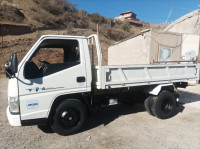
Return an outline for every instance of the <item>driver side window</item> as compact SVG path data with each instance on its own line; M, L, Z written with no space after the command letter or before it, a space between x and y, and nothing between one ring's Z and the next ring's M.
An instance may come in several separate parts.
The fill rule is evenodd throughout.
M49 39L45 40L41 43L36 51L30 59L26 64L25 66L24 75L26 79L33 79L42 77L47 76L52 74L63 70L77 65L80 64L80 58L79 45L77 40L54 39L53 39Z
M32 60L38 67L38 68L42 66L44 63L38 60L39 59L43 60L51 64L62 63L64 63L64 52L63 48L40 48L39 50L32 59Z

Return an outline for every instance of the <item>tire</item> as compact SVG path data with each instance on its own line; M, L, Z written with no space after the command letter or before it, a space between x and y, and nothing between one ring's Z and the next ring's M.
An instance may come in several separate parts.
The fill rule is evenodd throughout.
M173 93L172 93L168 91L162 91L159 95L154 97L152 101L152 104L151 109L153 114L157 117L161 119L167 119L173 117L175 113L176 105L176 99Z
M84 105L81 101L74 99L70 100L66 100L60 104L57 108L54 117L53 115L53 120L51 126L52 130L56 133L60 135L66 136L69 135L79 132L84 125L85 121L86 121L87 113L86 107Z
M150 115L154 116L154 115L151 109L152 104L153 96L149 96L144 102L144 106L146 110Z

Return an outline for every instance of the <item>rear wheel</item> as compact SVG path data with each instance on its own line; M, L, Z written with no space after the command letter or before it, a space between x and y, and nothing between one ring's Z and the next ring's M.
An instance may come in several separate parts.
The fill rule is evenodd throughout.
M53 118L53 121L51 125L52 130L57 133L64 136L76 133L81 130L85 122L87 115L86 107L84 105L81 101L73 99L74 100L67 100L61 103L56 110L55 114Z
M144 101L144 105L146 110L150 115L154 116L154 115L151 109L152 104L153 96L150 96Z
M176 107L176 99L173 93L172 93L168 91L162 91L159 95L154 97L152 101L151 110L153 114L157 117L161 119L165 119L170 118L173 116L174 116L175 111Z

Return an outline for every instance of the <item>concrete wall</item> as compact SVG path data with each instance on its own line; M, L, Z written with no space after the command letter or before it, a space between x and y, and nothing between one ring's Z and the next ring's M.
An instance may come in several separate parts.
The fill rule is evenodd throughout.
M186 60L196 60L196 56L200 55L199 54L199 45L200 41L199 43L200 38L199 35L193 35L187 34L183 34L182 39L182 50L181 54L183 59Z
M159 60L159 50L161 47L165 47L172 48L172 61L179 61L181 57L181 48L182 38L181 34L172 33L168 32L160 32L152 31L151 36L151 47L150 62L152 63L156 61L157 63Z
M187 59L186 60L195 53L195 57L198 57L199 61L200 59L200 51L199 47L200 41L199 43L200 37L199 39L200 31L200 10L196 10L182 17L175 21L171 24L167 26L164 30L164 31L168 31L172 32L179 33L183 34L183 42L182 53L183 59Z
M166 26L165 31L175 32L177 33L190 34L194 34L199 35L200 33L200 10L195 10L197 11L194 11L178 19L171 24L167 27Z
M150 62L150 58L149 60L150 54L150 48L151 38L149 37L151 33L149 31L148 33L144 33L144 36L140 35L136 37L123 42L110 47L109 46L108 53L108 65L123 65L140 64L149 64ZM147 35L149 36L146 36Z
M200 40L199 34L200 36L200 11L199 9L197 10L192 12L182 17L175 21L171 24L167 26L164 30L167 31L184 34L183 35L182 38L183 43L182 44L182 51L181 55L184 61L185 60L196 60L196 56L200 62L200 46L199 48Z
M172 48L172 61L179 61L181 57L181 50L182 36L179 34L172 33L166 32L162 32L150 31L143 34L128 40L115 45L111 47L109 47L108 52L108 65L123 65L144 64L153 64L153 62L157 62L158 61L159 53L159 48L161 47L165 47Z

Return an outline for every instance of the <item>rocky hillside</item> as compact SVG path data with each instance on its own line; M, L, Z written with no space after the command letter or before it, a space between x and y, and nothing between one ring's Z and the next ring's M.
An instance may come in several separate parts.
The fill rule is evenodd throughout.
M19 53L19 62L33 44L41 35L46 34L61 34L82 35L86 36L97 32L97 24L99 24L99 28L101 44L103 53L103 57L104 65L108 64L107 63L107 48L114 43L125 38L129 36L138 33L145 28L132 26L129 30L123 30L123 23L118 21L118 22L113 23L112 19L101 16L97 13L90 14L85 10L77 10L74 4L73 4L68 0L16 0L0 0L0 34L1 38L0 43L0 72L5 72L3 66L5 62L9 57L15 51Z
M70 30L74 28L90 29L96 31L96 24L99 24L104 30L103 34L109 38L114 38L114 40L118 40L122 39L126 36L130 34L126 30L125 32L121 26L123 22L117 22L113 24L112 19L101 16L98 13L88 14L86 10L77 10L74 4L73 4L68 0L47 0L49 1L43 0L0 0L0 24L4 24L8 22L14 24L18 23L19 24L25 24L30 27L34 30L43 29L64 29L68 28ZM137 32L138 28L134 27L131 29L131 33ZM112 23L112 28L111 26Z
M72 19L77 19L73 17L73 12L75 8L70 2L66 2L63 0L48 0L50 1L42 0L3 0L1 1L0 14L0 21L5 21L21 23L26 23L33 27L34 28L38 29L39 28L60 27L65 25L70 22L75 21Z

